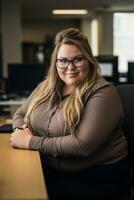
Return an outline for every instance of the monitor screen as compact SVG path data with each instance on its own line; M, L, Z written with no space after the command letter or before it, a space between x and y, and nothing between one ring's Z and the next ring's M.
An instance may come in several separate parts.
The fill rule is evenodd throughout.
M112 63L100 63L101 72L102 76L104 76L111 77L113 74L113 68Z
M101 69L101 73L104 78L109 81L115 83L113 84L118 84L119 79L118 66L118 56L108 55L99 55L101 56L96 56L96 60L97 60L99 64Z
M47 72L46 65L42 64L8 64L8 77L6 87L6 93L9 94L13 93L20 94L24 95L28 93L29 94L37 85L37 84L43 80L46 73Z

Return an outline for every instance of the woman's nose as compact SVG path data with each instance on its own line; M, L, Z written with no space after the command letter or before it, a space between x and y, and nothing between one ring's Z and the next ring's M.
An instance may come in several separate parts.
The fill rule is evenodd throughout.
M73 63L74 62L70 62L68 66L68 69L72 70L76 69L76 68Z

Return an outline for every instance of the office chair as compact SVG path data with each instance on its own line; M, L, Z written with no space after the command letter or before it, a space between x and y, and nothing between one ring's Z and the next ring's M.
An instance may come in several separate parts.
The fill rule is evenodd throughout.
M121 99L122 105L123 105L124 113L124 126L123 124L124 133L126 136L128 143L128 155L130 167L131 174L130 185L130 197L131 195L130 199L133 200L134 200L134 84L124 84L116 86L118 92Z

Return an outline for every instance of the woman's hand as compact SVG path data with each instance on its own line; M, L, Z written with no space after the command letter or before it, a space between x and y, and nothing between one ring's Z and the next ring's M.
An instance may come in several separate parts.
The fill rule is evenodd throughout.
M15 147L24 149L28 149L29 147L29 142L32 136L32 131L31 133L30 129L26 128L25 130L16 129L15 132L14 132L11 134L10 143L12 147Z

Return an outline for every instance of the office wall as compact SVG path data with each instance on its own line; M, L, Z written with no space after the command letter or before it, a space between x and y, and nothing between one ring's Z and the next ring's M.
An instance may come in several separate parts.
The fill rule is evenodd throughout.
M98 25L98 54L101 55L112 55L113 53L113 13L109 12L110 13L106 12L102 12L97 15Z
M20 47L21 39L21 16L20 2L17 0L10 1L6 0L2 0L1 3L1 34L2 54L3 76L6 77L7 77L7 64L10 62L20 62L22 61L21 45Z
M36 21L22 21L22 39L23 41L40 42L44 42L45 40L45 36L50 35L48 36L52 36L54 35L59 31L65 28L71 27L75 27L80 28L80 20L78 19L48 19L50 20Z

